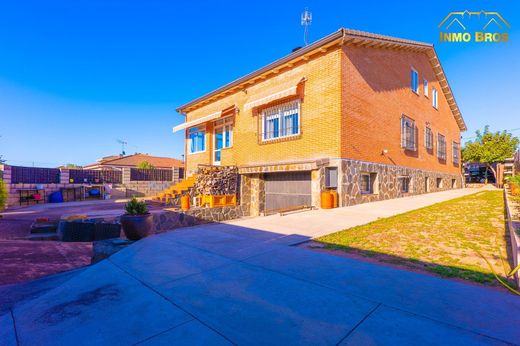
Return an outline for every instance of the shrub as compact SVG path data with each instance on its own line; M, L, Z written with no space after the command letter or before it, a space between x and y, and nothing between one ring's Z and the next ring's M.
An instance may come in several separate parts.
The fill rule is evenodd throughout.
M131 197L133 198L125 205L125 208L127 215L143 215L148 213L148 209L144 201L138 201L135 197Z
M7 201L7 196L8 198L7 192L7 188L2 179L0 179L0 210L3 210Z
M155 168L152 164L147 161L142 161L138 163L136 167L140 169L153 169Z
M520 175L515 175L513 176L507 177L506 180L509 184L515 184L520 186Z

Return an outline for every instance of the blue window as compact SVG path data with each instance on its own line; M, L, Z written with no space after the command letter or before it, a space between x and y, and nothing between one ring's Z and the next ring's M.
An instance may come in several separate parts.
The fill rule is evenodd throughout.
M189 152L192 153L202 152L205 151L205 129L203 128L199 128L195 127L189 129Z
M419 90L418 83L418 73L416 70L412 69L411 72L411 87L412 91L418 94Z
M292 101L269 108L262 112L263 135L262 137L264 141L280 138L294 136L300 134L300 124L299 101Z

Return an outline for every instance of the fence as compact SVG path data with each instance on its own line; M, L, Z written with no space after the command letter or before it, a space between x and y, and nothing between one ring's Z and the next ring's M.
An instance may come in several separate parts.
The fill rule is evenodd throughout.
M130 179L133 181L173 181L173 173L172 169L145 169L131 168L130 173Z
M52 168L25 167L20 166L11 166L11 183L18 184L55 184L60 183L60 169Z
M122 183L122 172L113 170L91 170L73 169L69 169L69 183L85 183L90 184L97 183L113 183L118 184Z
M112 184L110 196L114 198L122 198L132 196L154 196L183 179L185 169L177 167L170 169L135 169L130 167L119 170L94 170L27 167L0 165L0 173L8 190L8 206L21 205L22 194L29 194L37 190L42 194L45 203L52 192L64 192L64 189L91 188L93 184ZM74 198L84 198L84 196L74 194Z

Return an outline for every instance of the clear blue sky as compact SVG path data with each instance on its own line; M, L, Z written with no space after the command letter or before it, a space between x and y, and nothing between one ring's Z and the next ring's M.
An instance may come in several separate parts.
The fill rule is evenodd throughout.
M517 0L360 1L188 1L154 0L130 1L98 0L28 1L2 1L0 6L0 154L14 165L55 166L66 163L87 164L100 157L119 153L118 137L129 141L127 152L140 152L180 158L183 152L182 133L172 134L171 128L184 119L174 111L176 107L289 53L292 48L303 44L299 15L305 6L313 12L310 40L315 40L344 27L434 43L469 129L463 136L471 137L476 129L490 123L493 130L520 128L520 6ZM438 24L450 11L474 10L499 11L510 24L510 42L498 44L464 44L440 43Z

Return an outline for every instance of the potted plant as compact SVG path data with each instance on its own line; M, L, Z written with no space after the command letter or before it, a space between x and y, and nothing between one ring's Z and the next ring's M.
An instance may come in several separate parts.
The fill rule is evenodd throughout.
M153 215L149 211L144 201L138 201L134 196L125 206L126 214L121 216L121 222L123 230L127 238L131 240L138 240L147 236L150 234L153 228Z

